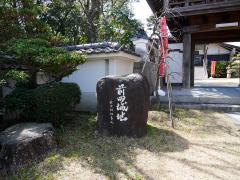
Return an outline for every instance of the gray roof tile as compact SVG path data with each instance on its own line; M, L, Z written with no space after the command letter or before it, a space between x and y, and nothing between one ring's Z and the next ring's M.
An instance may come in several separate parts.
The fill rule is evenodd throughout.
M116 53L122 51L132 55L139 56L139 55L135 53L136 52L130 50L126 47L125 46L121 46L119 43L109 42L103 42L101 43L84 44L80 45L65 46L64 48L69 51L73 51L78 52L82 54L99 54Z

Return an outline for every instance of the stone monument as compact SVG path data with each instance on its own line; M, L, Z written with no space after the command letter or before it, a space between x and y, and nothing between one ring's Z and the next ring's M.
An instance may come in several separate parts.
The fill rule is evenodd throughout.
M124 76L108 76L98 81L97 86L97 98L98 102L97 107L98 112L97 123L97 129L100 134L109 135L115 135L122 136L124 135L134 137L140 137L146 134L149 104L149 85L147 79L143 75L139 74L131 74Z

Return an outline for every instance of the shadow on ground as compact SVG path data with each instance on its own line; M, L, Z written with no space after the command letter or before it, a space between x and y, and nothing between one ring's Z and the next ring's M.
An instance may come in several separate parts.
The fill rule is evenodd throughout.
M136 155L135 149L145 150L156 153L165 152L170 152L183 151L188 148L188 141L175 133L175 132L164 129L160 129L154 126L148 125L148 133L145 137L141 138L117 137L106 137L98 136L98 137L94 135L95 127L95 120L91 119L88 119L84 121L80 120L75 122L76 129L72 130L72 128L65 130L71 133L69 135L62 137L62 142L59 147L64 149L66 146L70 151L64 152L64 150L60 153L62 157L63 156L71 158L75 157L78 158L82 158L88 162L88 164L96 170L96 172L103 174L111 178L116 178L116 173L120 172L124 174L128 177L127 169L123 168L122 162L126 167L132 164ZM79 136L73 136L77 134ZM71 146L71 150L69 148Z

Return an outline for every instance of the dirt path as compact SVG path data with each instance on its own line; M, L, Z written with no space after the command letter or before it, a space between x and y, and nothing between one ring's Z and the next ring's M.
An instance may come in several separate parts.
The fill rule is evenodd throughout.
M144 152L137 156L137 161L136 162L138 169L141 169L142 175L145 179L223 179L239 179L240 175L240 147L239 138L234 138L228 137L228 141L225 136L224 138L207 139L205 138L188 138L189 148L181 152L161 153L157 154L148 152Z
M177 128L174 132L186 140L188 148L175 152L153 153L146 151L137 156L136 164L141 171L144 179L223 179L240 179L240 133L238 132L236 127L231 119L223 114L211 112L191 111L182 111L183 113ZM178 146L184 145L175 141L174 145L180 147ZM155 122L154 125L160 124Z

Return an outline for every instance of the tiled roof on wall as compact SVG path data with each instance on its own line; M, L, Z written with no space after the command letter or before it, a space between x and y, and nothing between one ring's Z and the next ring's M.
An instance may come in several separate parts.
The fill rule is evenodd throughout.
M111 42L103 42L101 43L97 43L85 44L79 45L65 46L64 48L69 51L73 51L78 52L82 54L99 54L116 53L122 51L126 53L131 54L136 56L140 56L134 52L130 50L124 46L120 45L119 43Z

